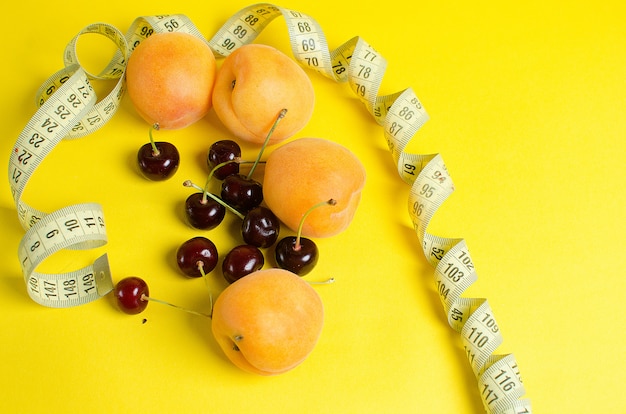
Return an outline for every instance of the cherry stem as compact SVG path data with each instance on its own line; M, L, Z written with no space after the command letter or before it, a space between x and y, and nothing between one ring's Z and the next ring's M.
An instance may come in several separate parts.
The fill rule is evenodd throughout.
M296 241L294 247L294 251L299 251L301 247L300 243L304 222L307 217L311 212L317 208L325 205L329 205L333 206L337 204L336 200L331 198L331 199L316 204L309 208L303 215L301 219L298 227Z
M171 303L150 297L142 293L141 300L146 301L150 301L158 303L172 307L195 315L200 316L211 318L211 315L210 315L192 310L175 305Z
M234 163L242 164L243 163L248 163L247 161L243 161L239 158L235 158L235 159L222 162L214 166L209 173L208 177L207 178L207 184L212 178L215 172L216 171L222 167L229 164Z
M245 217L244 215L217 196L207 191L203 188L195 184L189 180L187 180L182 184L186 187L191 187L203 192L203 194L211 198L230 211L237 215L242 221Z
M204 262L203 262L199 260L197 264L198 269L201 274L206 286L209 293L209 299L210 303L211 315L212 317L213 303L213 298L211 290L209 284L208 278L204 270Z
M202 201L201 199L202 204L206 204L207 200L208 187L213 176L215 171L219 168L225 165L229 164L233 162L238 162L238 159L234 160L230 160L219 164L212 169L209 173L206 180L204 188L202 190L203 194Z
M249 172L246 178L250 179L255 170L268 143L271 136L281 120L286 116L287 110L285 107L279 113L271 128L266 137L254 163Z
M207 179L207 185L213 176L215 171L220 168L224 166L232 163L243 164L254 164L263 163L266 161L246 161L239 158L236 158L232 160L228 160L218 164L214 167L211 170Z
M215 166L209 173L206 180L205 184L203 188L201 188L198 186L194 186L194 188L199 189L203 194L203 196L201 202L202 204L206 204L209 191L208 192L208 187L213 176L215 171L219 168L225 165L235 162L239 163L241 161L238 159L234 159L236 160L232 160L226 161Z
M331 284L335 282L335 278L333 277L330 278L324 281L308 281L309 284L314 285L320 285Z
M153 130L157 130L157 131L161 128L157 122L150 127L149 131L149 135L150 141L152 148L152 154L157 157L160 153L156 145L152 134Z

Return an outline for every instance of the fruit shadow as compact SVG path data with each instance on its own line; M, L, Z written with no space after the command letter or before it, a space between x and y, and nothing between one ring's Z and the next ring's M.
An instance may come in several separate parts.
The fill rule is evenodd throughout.
M180 223L189 226L185 211L185 203L188 196L182 197L175 202L172 206L173 213ZM194 191L190 191L189 195L193 194Z
M207 148L207 151L196 151L195 156L195 163L199 169L203 172L207 174L209 174L210 171L207 162L208 150Z
M220 280L221 276L217 267L206 275L209 280L209 293L203 283L194 284L197 288L192 290L188 303L189 309L209 315L211 314L213 304L220 293L226 287L227 283ZM187 323L191 331L196 333L200 341L208 346L209 350L208 356L212 354L218 357L220 361L227 365L230 363L212 334L210 317L192 314L187 314ZM168 256L169 257L168 264L173 272L186 281L193 282L192 278L190 278L182 274L176 262L176 254L178 246L171 246Z
M226 366L233 365L226 356L213 335L211 326L212 322L210 318L199 316L189 315L188 324L191 331L196 333L200 341L208 347L209 352L206 353L207 357L207 362L214 363L214 360L218 360ZM199 297L192 302L194 305L194 309L198 309L209 310L209 306L207 306L207 300L206 295L203 298ZM213 301L215 301L216 294L213 292Z
M133 172L138 178L144 178L139 168L137 157L137 152L135 151L129 151L127 154L126 159L126 163L129 170Z

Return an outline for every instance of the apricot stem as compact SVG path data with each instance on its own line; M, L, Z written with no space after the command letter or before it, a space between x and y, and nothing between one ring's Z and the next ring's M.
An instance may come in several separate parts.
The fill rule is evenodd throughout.
M307 217L311 212L317 208L325 205L329 205L333 206L336 205L336 200L331 198L331 199L316 204L309 208L303 215L300 221L297 232L296 241L294 247L294 251L299 251L301 247L300 243L302 232L304 222Z
M235 351L240 351L239 347L237 346L237 342L239 342L244 339L242 335L236 335L232 338L233 340L233 348L231 348Z
M199 316L203 316L206 317L211 318L211 315L210 315L185 308L175 305L171 303L150 297L149 297L142 293L141 300L146 301L150 301L158 303L172 307L186 312L192 314Z
M150 141L152 148L152 154L157 157L160 153L156 145L152 134L153 130L157 130L157 132L160 128L158 123L154 123L150 128L149 131L149 135Z
M248 174L246 178L250 179L255 170L268 143L271 136L281 120L286 116L287 110L285 107L279 113L264 141L255 161Z
M246 217L244 215L217 196L207 191L203 188L195 184L189 180L183 181L183 186L187 187L191 187L203 192L203 194L211 198L230 211L235 214L242 220Z

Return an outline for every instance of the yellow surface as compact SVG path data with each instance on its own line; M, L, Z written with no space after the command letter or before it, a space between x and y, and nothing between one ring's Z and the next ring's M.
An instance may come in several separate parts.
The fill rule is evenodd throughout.
M312 15L322 26L332 49L358 34L387 58L389 64L381 92L389 93L412 86L431 117L410 147L417 153L442 153L457 189L434 218L430 233L466 238L480 277L467 296L488 298L505 338L497 353L515 353L535 413L625 413L624 310L624 169L626 125L626 33L621 2L533 1L520 3L423 1L400 7L368 0L357 3L292 1L276 4ZM268 379L241 373L224 358L211 336L207 320L152 303L141 316L122 315L108 299L69 309L48 309L35 304L26 295L16 252L22 234L6 179L0 180L1 271L0 402L3 412L155 412L468 413L483 412L479 392L457 336L447 325L432 282L432 270L424 259L406 213L407 187L396 174L380 130L346 87L311 73L318 99L313 120L298 136L321 136L348 145L368 167L368 182L358 214L350 229L336 238L320 240L321 258L313 278L336 277L335 285L318 287L326 307L326 324L319 344L308 360L292 372ZM81 140L63 142L41 166L28 188L24 200L47 212L77 202L95 201L103 204L109 231L109 245L82 258L108 252L116 281L131 274L146 278L155 297L196 309L206 308L207 293L202 280L187 280L174 269L173 254L179 243L199 233L182 223L180 208L189 191L179 184L185 179L203 182L205 153L211 142L228 136L213 115L185 130L158 134L178 146L184 161L175 179L155 184L141 179L132 165L136 149L148 139L147 129L125 97L122 109L105 128ZM43 80L61 67L64 46L83 26L102 20L125 31L137 16L168 13L186 13L208 38L233 14L249 2L169 2L155 0L117 4L76 2L17 2L3 24L2 163L6 165L15 139L34 111L33 95ZM279 17L258 39L290 53L284 21ZM235 233L222 229L211 233L223 254L236 242ZM62 254L47 266L62 271L74 269L76 256ZM87 65L104 61L86 41L81 55ZM225 286L216 270L210 286L216 293ZM244 146L244 155L253 158L255 149ZM230 217L232 230L238 219Z

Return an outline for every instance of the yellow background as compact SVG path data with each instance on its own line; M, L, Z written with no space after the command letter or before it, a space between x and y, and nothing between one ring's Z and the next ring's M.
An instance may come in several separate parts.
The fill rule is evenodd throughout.
M626 45L625 10L619 1L418 2L395 6L389 2L313 2L294 0L276 4L307 13L320 23L332 49L358 34L389 60L381 93L413 87L431 117L410 145L412 152L442 154L457 189L436 215L429 231L440 236L465 237L480 276L466 296L488 298L505 338L497 353L515 353L535 413L625 413L624 309L624 168L626 121ZM317 287L326 307L325 330L313 354L298 368L279 377L265 378L244 374L229 363L213 341L207 320L154 304L138 317L120 313L109 298L71 309L48 309L35 304L27 296L16 253L21 231L6 180L0 180L1 274L0 406L3 412L155 412L468 413L483 412L479 392L457 336L448 326L432 280L432 270L424 259L407 215L408 187L397 177L380 129L345 86L310 73L318 96L313 119L298 136L320 136L348 145L368 167L368 181L357 216L347 233L320 241L321 258L313 278L337 277L334 285ZM78 202L94 201L103 204L109 232L108 246L78 257L62 254L47 266L64 272L107 251L116 281L130 274L145 277L154 297L196 309L207 308L203 280L180 277L173 264L173 252L182 241L199 233L182 223L180 208L189 191L179 184L185 179L204 182L206 149L214 141L228 136L213 114L185 130L157 134L178 145L183 163L174 180L154 184L139 177L132 163L137 148L148 140L147 129L125 97L123 107L109 124L90 137L61 143L33 177L24 199L47 212ZM210 38L231 14L252 3L239 1L182 3L159 0L115 3L69 1L63 2L19 2L3 18L2 164L7 165L12 145L34 111L34 95L41 82L62 66L63 48L81 28L96 21L108 22L125 32L136 16L179 12L188 15L206 36ZM291 54L284 20L278 17L258 39ZM224 254L236 241L237 218L231 217L225 227L210 234ZM93 47L84 47L79 55L88 65L102 60ZM218 271L213 271L211 286L216 293L225 286ZM244 155L253 158L256 149L244 146Z

